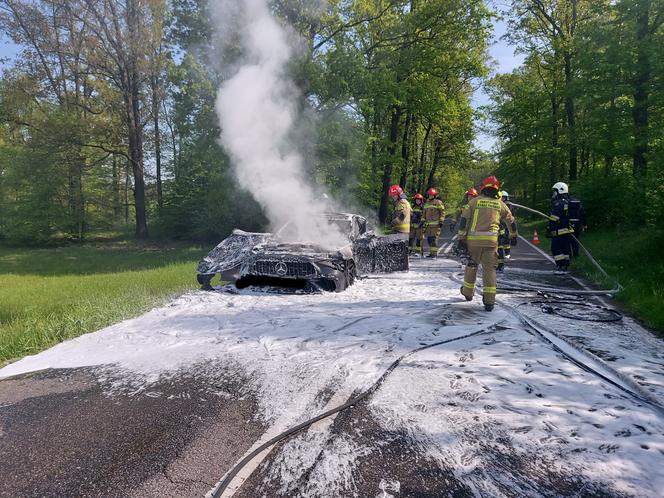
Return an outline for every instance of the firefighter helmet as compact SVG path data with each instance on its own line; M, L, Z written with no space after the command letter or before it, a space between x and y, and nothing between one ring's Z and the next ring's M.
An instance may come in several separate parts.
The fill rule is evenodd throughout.
M434 187L430 187L427 191L427 195L432 197L436 197L438 195L438 191Z
M396 184L394 184L389 188L388 195L392 198L396 199L400 197L403 193L403 190L400 185Z
M558 182L552 186L552 190L553 190L559 195L564 194L568 194L569 192L568 186L566 183L562 182Z
M498 180L496 176L492 175L490 176L489 176L483 180L480 186L480 190L483 190L487 188L493 188L497 190L499 190L501 185L500 181Z
M415 200L423 200L424 198L422 194L418 193L416 193L414 197Z
M506 200L509 200L509 195L507 191L502 191L501 193L501 197Z
M471 187L467 190L466 194L470 197L476 197L480 194L479 193L475 187Z

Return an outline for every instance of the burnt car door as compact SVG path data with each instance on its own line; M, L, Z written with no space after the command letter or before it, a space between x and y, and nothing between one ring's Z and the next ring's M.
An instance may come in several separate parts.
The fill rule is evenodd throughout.
M379 236L372 232L367 232L353 242L353 250L355 257L358 272L362 274L371 273L382 273L400 271L406 271L409 269L408 246L407 241L402 236L397 234L393 235Z

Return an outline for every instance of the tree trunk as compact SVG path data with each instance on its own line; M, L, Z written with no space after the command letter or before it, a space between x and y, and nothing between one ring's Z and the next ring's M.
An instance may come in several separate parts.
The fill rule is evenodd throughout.
M390 129L387 157L384 164L382 184L382 191L378 216L380 224L385 224L387 220L388 210L388 191L390 186L395 152L398 139L399 124L403 110L398 106L394 106L392 111Z
M125 167L125 189L124 193L125 213L124 212L125 218L125 225L129 225L129 192L131 184L130 179L130 161L128 161Z
M75 161L76 174L77 178L77 198L75 214L76 230L78 240L83 240L84 237L87 230L86 213L84 186L83 176L84 176L85 159L79 156Z
M578 167L577 160L578 154L577 149L576 126L575 104L572 92L572 55L569 51L564 54L565 83L566 81L565 96L565 106L567 118L569 147L569 179L573 181L577 179L578 175Z
M609 177L612 173L613 166L615 155L615 139L616 115L616 103L615 88L612 92L609 114L609 120L607 128L607 146L605 147L604 162L605 166L604 171L604 176Z
M421 151L420 156L420 167L423 175L426 170L425 163L428 144L430 133L432 129L432 125L430 122L425 129L425 134L423 139ZM426 187L427 189L432 186L432 175L430 174Z
M122 207L121 206L122 201L121 197L121 193L119 168L117 162L117 157L113 155L112 168L113 194L113 204L114 222L116 222L120 219Z
M68 199L69 231L77 240L82 240L85 233L85 206L83 186L83 164L85 160L80 156L72 159L69 168L69 192Z
M372 178L376 178L378 171L378 142L376 139L378 133L378 129L380 122L379 113L375 106L375 101L374 104L374 109L371 128L371 158Z
M442 141L440 138L436 138L434 142L435 142L434 151L434 155L431 169L430 170L427 183L429 187L433 187L434 177L437 171L439 166L442 159ZM430 130L431 124L427 131L427 135Z
M143 143L143 129L140 117L140 78L137 65L138 36L140 32L140 23L139 14L135 0L128 0L127 5L127 23L131 37L129 59L125 72L125 90L124 95L127 117L129 151L134 179L134 192L136 221L135 234L136 238L143 239L148 237L145 194Z
M549 177L550 185L554 185L558 181L558 122L559 104L556 92L553 92L551 96L552 126L551 124L551 143L550 166L550 173Z
M650 0L641 0L636 3L637 14L636 25L636 72L634 84L634 105L633 112L634 134L633 165L633 173L639 182L643 182L647 175L647 158L649 137L648 130L648 109L649 87L651 75L651 69L649 55L649 22Z
M408 111L407 115L402 138L401 156L402 162L402 166L401 175L399 183L401 187L405 190L406 189L407 179L409 171L409 156L410 152L409 143L409 138L411 126L412 117L412 113Z
M154 137L155 156L156 168L157 198L158 205L160 209L163 207L162 182L161 159L161 151L159 117L159 79L157 75L153 75L151 79L152 93L152 111L153 115Z

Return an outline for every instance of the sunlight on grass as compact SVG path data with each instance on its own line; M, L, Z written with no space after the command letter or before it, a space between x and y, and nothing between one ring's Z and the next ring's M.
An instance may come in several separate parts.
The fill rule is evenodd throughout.
M75 247L67 248L30 250L0 249L0 365L23 356L36 353L60 342L140 314L188 290L197 288L195 277L195 266L204 251L197 247L152 250L119 248ZM30 263L22 269L16 264Z

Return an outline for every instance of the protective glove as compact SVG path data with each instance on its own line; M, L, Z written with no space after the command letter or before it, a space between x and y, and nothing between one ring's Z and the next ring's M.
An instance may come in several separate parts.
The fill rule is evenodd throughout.
M517 246L518 238L517 236L513 236L515 237L510 238L510 244L512 247L516 247Z
M456 245L456 247L455 251L459 254L465 254L468 252L467 241L464 239L459 239Z

